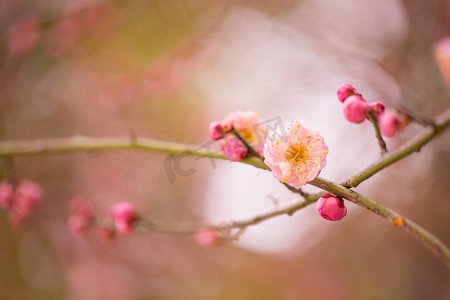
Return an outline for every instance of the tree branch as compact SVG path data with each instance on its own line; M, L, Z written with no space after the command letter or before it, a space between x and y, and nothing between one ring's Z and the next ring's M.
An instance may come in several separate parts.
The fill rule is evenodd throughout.
M363 170L342 183L343 186L348 187L355 187L365 180L369 178L384 168L415 152L419 152L421 148L450 125L450 109L445 112L436 118L434 125L431 125L422 130L416 137L410 140L398 148L382 156L380 159Z
M365 196L357 192L328 180L318 177L313 181L309 183L331 193L340 196L385 218L398 227L400 227L411 233L423 244L445 263L450 270L450 249L440 240L436 236L412 221L402 216L398 213L390 209L379 204Z
M167 142L140 137L90 137L78 135L73 137L30 140L8 140L0 141L0 157L9 157L13 156L61 154L75 152L90 152L120 150L139 150L148 152L159 153L173 156L180 155L189 155L227 160L226 155L212 151L209 147ZM269 169L260 158L254 157L248 157L240 161L263 169Z
M450 109L439 116L433 126L428 126L417 136L397 149L382 156L378 161L340 185L318 177L308 184L316 186L331 193L338 195L351 201L391 221L394 225L405 229L416 237L450 267L450 250L435 236L410 220L362 195L348 188L355 187L382 169L420 149L432 139L450 125ZM26 155L69 153L79 151L98 151L128 149L140 150L171 155L189 155L221 159L227 159L224 155L212 151L207 147L165 142L144 138L132 137L104 138L98 138L79 136L69 138L44 139L27 141L0 141L0 157L7 157ZM159 224L141 220L141 224L148 229L166 232L188 233L201 228L209 228L219 230L238 228L244 228L282 214L290 214L316 201L323 193L309 195L299 190L289 189L304 196L305 200L290 206L259 215L245 221L236 221L226 225L181 225ZM240 161L264 170L270 170L259 157L249 157Z
M232 229L244 229L249 226L257 224L277 216L284 215L292 215L297 211L311 204L316 202L319 198L325 194L325 192L319 192L319 193L307 195L304 199L288 206L257 215L249 219L240 221L233 221L229 223L221 225L199 224L173 224L154 221L140 218L137 223L139 229L146 231L155 231L167 233L182 234L190 234L195 232L200 229L211 229L219 231L224 231Z

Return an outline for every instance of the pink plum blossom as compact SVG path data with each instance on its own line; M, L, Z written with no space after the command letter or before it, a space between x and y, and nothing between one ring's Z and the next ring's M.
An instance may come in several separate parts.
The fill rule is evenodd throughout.
M323 139L318 133L311 130L301 121L292 121L286 124L287 136L278 135L274 133L267 138L264 146L264 161L272 171L274 176L281 181L296 187L306 184L316 178L320 172L326 165L326 156L328 152L328 148Z
M339 101L343 103L349 96L354 95L359 95L359 94L356 88L349 84L344 84L340 86L337 92L337 94Z
M267 130L265 125L261 123L258 114L252 111L233 111L228 114L222 121L222 126L225 132L228 132L232 129L236 130L239 135L254 149L262 156L263 143L265 138L267 134ZM232 137L224 140L225 144L229 142L233 141ZM231 132L228 136L232 136ZM223 153L228 156L226 152ZM232 142L236 144L236 142Z
M239 161L245 157L247 155L248 151L247 147L245 146L243 142L236 137L232 136L230 136L220 142L220 147L222 151L229 160L234 161Z
M216 246L218 245L220 241L220 237L217 232L211 229L201 229L196 231L194 237L197 243L202 246L207 248Z
M369 107L367 103L361 96L357 95L353 95L346 98L343 107L343 112L346 119L350 122L355 123L359 123L363 122L367 115L369 111Z
M113 218L115 225L117 231L123 234L127 234L132 232L134 228L133 225L137 218L136 212L133 203L124 201L125 202L120 202L114 205L110 210L110 216Z
M238 131L248 131L247 134L252 134L252 127L260 122L258 114L252 111L234 111L227 114L221 123L227 132L233 128Z
M214 121L210 123L209 128L209 134L211 138L215 140L219 140L223 138L225 136L225 132L223 127L218 121Z
M27 217L33 212L35 208L42 198L42 190L38 184L32 181L26 180L22 180L16 188L15 193L15 198L12 209L17 213L25 217Z
M329 194L328 194L321 197L316 203L316 207L320 215L325 219L331 221L339 221L347 214L347 210L342 199Z

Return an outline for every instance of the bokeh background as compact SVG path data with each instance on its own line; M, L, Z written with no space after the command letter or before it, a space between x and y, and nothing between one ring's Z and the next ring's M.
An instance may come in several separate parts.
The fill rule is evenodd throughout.
M93 136L124 136L132 134L164 140L201 145L209 141L207 129L210 121L222 119L230 110L256 110L262 118L301 119L323 135L329 147L328 165L320 175L340 182L378 158L378 148L370 124L352 125L343 118L335 90L343 83L352 83L370 101L381 101L391 107L402 105L431 118L450 107L450 92L433 58L433 44L450 33L450 1L282 0L275 1L137 0L130 1L52 0L0 0L0 139L35 139L72 136L78 134ZM178 176L172 185L163 167L164 155L129 151L17 157L12 170L20 178L38 181L46 195L36 213L20 229L9 224L6 213L0 211L0 299L368 299L450 299L450 274L443 264L411 236L381 218L348 202L349 213L340 223L323 220L312 205L290 217L283 216L249 228L239 240L209 250L199 246L192 237L156 233L135 234L104 243L93 233L83 238L73 236L66 223L71 199L80 194L89 198L99 216L105 216L109 206L119 201L132 201L144 217L170 222L224 222L243 219L299 199L267 172L235 163L217 161L215 167L206 159L183 159L183 167L196 169L190 177ZM449 216L450 132L445 132L423 149L366 181L357 190L413 219L450 245ZM411 124L400 136L387 140L392 149L420 131L419 125ZM0 178L7 176L4 167Z

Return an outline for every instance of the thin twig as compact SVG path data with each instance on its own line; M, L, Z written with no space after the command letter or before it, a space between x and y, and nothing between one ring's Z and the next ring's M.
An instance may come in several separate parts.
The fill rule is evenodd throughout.
M386 144L381 134L379 126L378 127L377 117L376 117L374 112L373 111L369 111L368 117L374 128L376 137L377 139L380 150L380 154L383 155L388 152Z
M205 224L179 224L165 223L152 220L147 220L143 218L140 218L137 223L138 227L141 231L153 231L178 234L190 234L195 232L200 229L211 229L219 231L226 231L232 229L244 229L249 226L257 224L277 216L284 215L292 215L297 211L317 201L326 192L319 192L314 194L310 194L302 200L281 208L257 215L249 219L240 221L233 221L226 224L217 225Z
M412 120L419 124L423 125L424 126L434 126L434 121L431 119L427 117L420 115L415 112L412 111L408 108L400 104L396 110L401 113L407 116Z

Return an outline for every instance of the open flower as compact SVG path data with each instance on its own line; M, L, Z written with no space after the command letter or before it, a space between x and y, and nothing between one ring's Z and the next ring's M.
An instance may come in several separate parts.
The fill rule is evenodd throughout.
M303 185L317 177L320 172L326 165L326 157L328 150L323 138L318 133L313 131L306 127L302 121L292 121L286 124L286 137L280 134L274 133L267 138L264 145L264 151L265 163L269 166L273 173L273 175L281 181L296 187Z
M254 149L262 156L263 142L267 134L267 130L265 124L261 123L258 114L252 111L234 111L229 113L228 113L220 124L221 126L220 130L228 134L220 137L219 139L224 138L221 141L221 148L224 154L231 160L239 160L246 156L248 151L243 151L241 147L236 147L240 144L245 147L242 142L238 141L231 132L232 128ZM210 124L210 135L214 140L216 131L211 134L211 126L217 126L216 121ZM234 152L238 152L235 155ZM229 158L231 157L236 159ZM237 151L233 150L237 149Z

